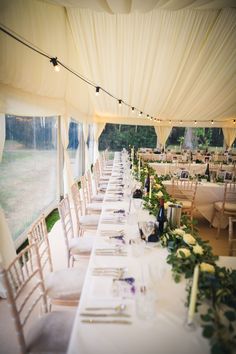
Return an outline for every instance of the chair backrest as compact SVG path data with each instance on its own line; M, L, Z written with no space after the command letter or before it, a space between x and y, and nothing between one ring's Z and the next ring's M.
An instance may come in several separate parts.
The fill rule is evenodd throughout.
M58 208L62 226L63 230L63 233L67 250L68 262L68 267L70 263L70 254L69 241L75 236L74 233L73 223L70 206L69 197L66 195L58 205Z
M96 190L98 193L99 189L99 184L100 174L99 165L98 165L99 163L97 159L96 161L93 168L93 172L95 184Z
M87 178L85 174L82 176L81 177L81 187L83 199L84 205L86 209L86 205L91 202L91 201L88 188Z
M86 175L87 177L87 184L90 198L90 202L93 195L93 185L92 176L90 171L87 171Z
M84 216L84 206L81 197L79 188L77 183L74 183L71 188L71 192L74 206L76 220L77 232L78 235L81 235L80 218L83 214Z
M33 226L28 234L29 244L36 244L38 248L38 251L40 260L41 268L44 276L46 272L52 272L53 270L52 260L51 256L49 240L48 239L48 235L46 223L44 216L41 216L39 219Z
M197 181L187 180L172 179L172 188L171 193L172 197L178 200L179 199L184 200L188 200L192 202L192 204L194 203L197 189Z
M235 256L236 254L236 236L234 234L234 230L233 226L234 222L236 225L236 217L234 217L230 216L229 219L229 256Z
M236 204L236 183L234 182L227 182L228 183L225 183L224 195L223 206L223 210L225 207L225 203L231 203Z
M40 302L42 303L44 312L47 312L47 303L41 268L39 259L37 246L33 243L21 251L7 269L0 268L0 274L3 279L4 284L7 291L7 300L10 306L15 325L17 336L22 353L26 353L26 345L24 333L24 329L31 315L36 309Z

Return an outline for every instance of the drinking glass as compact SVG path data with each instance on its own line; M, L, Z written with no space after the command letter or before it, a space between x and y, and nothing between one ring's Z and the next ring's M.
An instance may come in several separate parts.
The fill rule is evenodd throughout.
M145 287L142 287L137 291L135 300L136 310L137 315L140 319L145 320L149 320L149 321L154 319L156 315L156 297L155 293L149 290L146 290Z
M149 236L152 234L155 228L155 223L152 221L144 221L142 224L142 230L146 240L147 241Z

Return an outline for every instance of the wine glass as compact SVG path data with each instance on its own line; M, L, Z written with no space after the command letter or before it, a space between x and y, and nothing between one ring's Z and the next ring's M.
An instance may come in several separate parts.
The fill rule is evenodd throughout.
M137 214L138 212L142 207L143 203L143 200L140 198L133 198L133 205L136 212Z
M142 223L142 230L146 240L147 241L149 236L152 234L155 228L155 223L152 221L146 221Z

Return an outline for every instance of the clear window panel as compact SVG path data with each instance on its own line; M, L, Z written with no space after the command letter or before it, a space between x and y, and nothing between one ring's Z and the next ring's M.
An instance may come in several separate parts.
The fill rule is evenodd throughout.
M83 175L84 171L84 147L83 132L83 128L82 124L71 119L70 125L69 128L69 143L67 149L69 155L72 172L72 174L75 180L77 180Z
M26 237L25 232L30 225L52 204L56 205L57 195L57 117L19 117L6 115L5 119L6 123L6 136L2 161L0 164L0 203L4 211L13 239L18 247Z

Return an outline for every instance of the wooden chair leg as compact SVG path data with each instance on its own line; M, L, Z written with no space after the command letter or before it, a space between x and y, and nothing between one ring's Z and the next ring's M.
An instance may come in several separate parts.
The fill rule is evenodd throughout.
M216 239L218 239L220 234L221 226L222 214L220 211L219 215L218 222L217 230Z
M212 216L210 223L210 227L212 227L216 214L216 210L214 210Z

